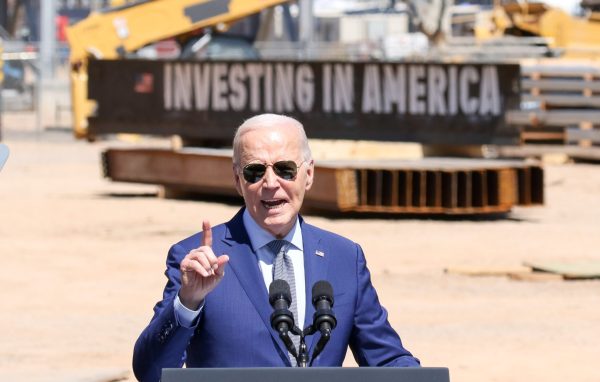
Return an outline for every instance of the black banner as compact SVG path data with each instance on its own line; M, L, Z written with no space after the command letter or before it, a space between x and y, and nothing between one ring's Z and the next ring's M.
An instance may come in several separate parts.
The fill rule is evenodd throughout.
M97 102L97 113L90 121L90 134L131 133L162 135L180 135L186 138L230 142L236 127L249 117L261 113L270 112L294 116L303 123L309 138L397 141L408 141L432 144L513 144L518 141L518 131L504 123L504 111L519 108L520 96L520 74L518 65L506 64L364 62L192 61L101 60L89 62L89 97Z

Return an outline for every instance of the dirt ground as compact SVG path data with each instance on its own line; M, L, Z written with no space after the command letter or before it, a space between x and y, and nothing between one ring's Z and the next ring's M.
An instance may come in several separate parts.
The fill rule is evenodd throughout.
M240 206L219 202L158 199L156 187L111 183L100 176L99 153L116 142L87 143L73 140L66 131L36 131L30 118L20 115L3 117L3 141L11 148L11 155L0 175L0 324L4 332L0 341L0 379L7 381L85 381L132 380L131 357L134 341L151 317L153 304L160 298L165 279L163 275L166 252L171 244L200 229L202 218L217 224L229 219ZM517 281L502 277L473 277L443 273L448 266L516 267L527 261L600 261L600 164L545 164L546 206L531 208L516 208L507 217L493 220L392 218L384 219L347 219L307 215L308 222L350 237L364 247L377 291L404 343L427 366L448 366L452 381L469 382L495 381L600 382L600 281ZM345 364L354 365L350 356Z

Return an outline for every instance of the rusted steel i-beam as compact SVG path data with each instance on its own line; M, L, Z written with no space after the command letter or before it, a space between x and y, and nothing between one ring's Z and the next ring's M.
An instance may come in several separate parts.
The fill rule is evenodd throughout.
M316 164L314 186L305 198L305 205L318 209L342 212L363 212L421 214L479 214L508 212L515 205L539 205L544 203L543 170L540 166L513 161L499 161L446 158L426 158L419 160L356 161L325 161ZM232 196L237 194L233 185L230 150L193 149L177 151L165 150L139 150L109 149L104 154L104 172L111 180L120 181L156 184L180 191Z

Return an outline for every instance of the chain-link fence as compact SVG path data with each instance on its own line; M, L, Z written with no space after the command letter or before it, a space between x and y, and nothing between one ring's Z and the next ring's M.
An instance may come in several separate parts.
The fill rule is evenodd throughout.
M0 94L1 107L0 112L5 115L12 113L23 113L35 114L37 128L59 127L64 128L70 128L70 116L71 104L69 92L68 61L68 47L64 44L58 44L52 59L56 63L52 77L46 80L42 93L42 85L40 67L40 57L37 44L9 41L3 41L4 48L1 55L3 64L2 69L3 79Z

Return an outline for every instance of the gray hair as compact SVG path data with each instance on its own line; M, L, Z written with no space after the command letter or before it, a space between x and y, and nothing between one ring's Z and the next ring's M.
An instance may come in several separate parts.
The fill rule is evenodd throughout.
M236 131L233 141L233 164L236 166L240 164L241 148L241 136L248 132L259 129L275 127L286 124L295 127L299 133L301 138L301 149L303 156L303 160L308 161L312 160L312 154L309 146L308 141L303 125L297 120L288 116L276 114L269 114L268 113L255 116L248 119L241 124Z

